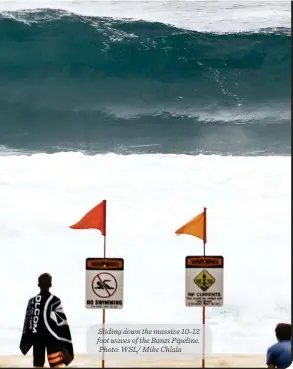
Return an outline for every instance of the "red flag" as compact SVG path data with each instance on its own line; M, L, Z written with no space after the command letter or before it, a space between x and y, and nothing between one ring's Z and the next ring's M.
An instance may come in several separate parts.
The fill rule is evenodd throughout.
M96 229L100 230L103 236L106 236L106 200L103 200L101 203L96 206L91 210L78 222L70 227L70 228L75 229Z

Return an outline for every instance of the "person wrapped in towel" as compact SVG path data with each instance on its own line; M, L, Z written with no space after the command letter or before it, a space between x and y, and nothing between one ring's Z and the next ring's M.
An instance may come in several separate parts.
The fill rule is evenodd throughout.
M45 363L45 350L47 350L47 356L50 367L57 368L67 366L74 358L74 353L70 330L68 323L59 298L49 292L49 290L52 285L52 278L50 274L44 273L38 277L38 285L40 289L40 293L30 299L27 306L22 334L20 344L20 349L23 355L27 354L29 350L33 347L33 367L43 367Z

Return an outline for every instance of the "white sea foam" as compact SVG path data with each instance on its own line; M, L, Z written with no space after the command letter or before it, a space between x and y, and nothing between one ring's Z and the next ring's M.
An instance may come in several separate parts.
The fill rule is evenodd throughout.
M103 251L103 237L95 230L74 231L68 227L104 198L108 200L108 235L107 256L125 258L125 302L123 310L106 312L107 322L183 323L199 324L201 320L201 309L184 307L185 255L202 254L202 241L190 236L175 236L175 230L207 206L208 214L208 232L207 255L223 255L225 259L225 307L207 309L207 323L211 325L214 352L264 352L269 344L275 342L274 329L276 322L290 320L290 157L237 157L164 155L119 156L113 155L86 156L79 153L39 154L28 156L9 155L0 156L0 242L1 246L0 279L1 312L0 317L0 353L20 353L18 349L26 304L29 297L37 293L37 276L45 270L53 274L53 293L61 297L71 327L76 352L85 352L85 335L87 326L101 322L101 311L85 310L85 258L100 257Z
M64 9L78 14L122 18L142 19L152 21L156 21L172 24L176 26L201 31L220 32L218 33L255 30L262 28L286 27L291 28L290 5L289 1L280 0L276 1L270 0L262 0L246 1L240 0L229 1L223 0L219 1L167 0L93 0L76 1L70 0L0 0L0 11L25 9L46 8ZM20 16L15 16L19 19L24 19Z

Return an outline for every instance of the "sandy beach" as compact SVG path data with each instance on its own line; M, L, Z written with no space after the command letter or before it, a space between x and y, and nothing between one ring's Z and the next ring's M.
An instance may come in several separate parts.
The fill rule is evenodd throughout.
M240 355L218 354L207 357L205 367L228 368L246 368L250 367L259 368L265 368L265 355ZM146 360L142 361L107 361L105 367L140 367L144 368L151 367L158 367L165 368L169 367L178 368L184 368L201 367L201 360L189 361ZM11 356L0 356L0 367L32 367L32 356L30 355L25 356L17 355ZM87 355L76 355L75 360L67 367L101 367L101 362ZM46 362L45 367L49 367Z

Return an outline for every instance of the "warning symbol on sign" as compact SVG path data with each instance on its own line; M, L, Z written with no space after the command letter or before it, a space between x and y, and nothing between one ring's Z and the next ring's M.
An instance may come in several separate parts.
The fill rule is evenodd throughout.
M113 296L117 289L117 281L115 277L111 274L107 272L101 272L94 277L92 283L92 289L93 291L98 297L103 298L108 298L112 296Z
M207 291L215 282L216 281L214 277L207 271L206 270L202 270L193 280L196 285L203 291Z

